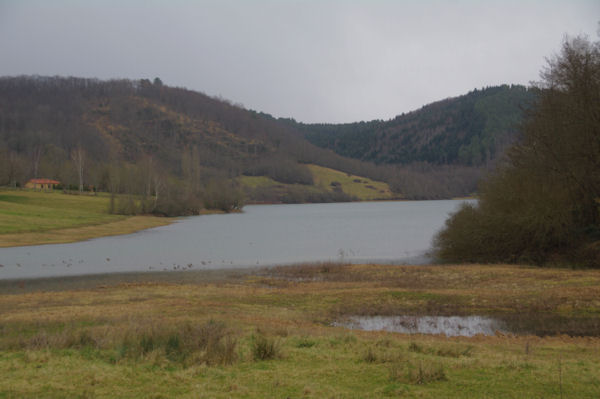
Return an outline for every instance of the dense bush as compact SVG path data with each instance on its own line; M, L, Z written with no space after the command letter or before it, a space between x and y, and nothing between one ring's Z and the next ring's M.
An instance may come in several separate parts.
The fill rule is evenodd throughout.
M127 215L146 214L152 214L165 216L198 215L205 209L212 210L218 210L226 212L240 211L244 204L244 193L231 181L217 179L192 187L184 182L175 180L162 182L160 191L155 191L149 195L142 192L128 192L120 194L112 193L109 208L110 213Z
M529 113L522 127L522 140L510 150L506 165L483 184L478 205L465 205L447 221L446 226L435 239L435 251L440 260L452 262L531 262L542 264L552 262L565 262L600 268L600 43L590 43L586 38L567 39L559 55L549 61L549 66L542 74L543 81L539 85L538 101Z

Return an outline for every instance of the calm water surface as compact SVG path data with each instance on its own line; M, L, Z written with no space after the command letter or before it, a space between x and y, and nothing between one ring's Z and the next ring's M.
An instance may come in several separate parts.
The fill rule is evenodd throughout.
M506 332L504 323L497 319L489 317L479 316L352 316L345 320L333 324L336 326L342 326L352 329L356 329L368 331L385 331L396 332L406 334L442 334L448 336L473 336L478 334L489 335L493 335L498 331L504 333Z
M448 200L442 201L386 202L284 205L266 205L246 206L242 214L210 215L185 218L173 224L128 235L100 238L78 243L8 248L0 249L0 279L27 278L138 271L229 268L317 261L340 260L357 263L366 262L418 264L428 262L426 253L430 248L432 237L443 225L449 213L454 212L462 201Z

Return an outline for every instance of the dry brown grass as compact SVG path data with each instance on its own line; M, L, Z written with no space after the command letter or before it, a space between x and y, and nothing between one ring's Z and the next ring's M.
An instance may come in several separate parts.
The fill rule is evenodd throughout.
M348 315L469 315L473 314L501 316L515 331L534 331L539 334L552 334L558 331L574 335L600 334L600 270L545 269L532 267L507 265L429 266L419 267L407 266L318 264L273 268L260 281L263 285L301 296L303 291L320 298L322 303L329 305L327 319L333 319Z
M19 295L0 295L0 310L5 321L14 321L92 319L124 320L135 315L155 316L174 321L201 319L215 313L236 320L239 324L260 322L284 328L289 325L311 325L314 321L326 323L341 315L456 314L543 314L574 317L600 317L600 271L588 270L563 270L508 266L399 266L326 264L318 265L267 269L255 274L233 275L216 283L196 278L194 284L151 282L101 285L93 289L52 292L32 292ZM189 275L182 275L181 282Z
M557 358L562 359L564 389L573 397L586 397L598 381L600 337L498 335L494 336L456 337L393 334L388 332L349 331L328 325L338 315L361 310L371 312L364 304L379 305L384 311L436 311L434 305L452 301L461 312L518 312L507 307L519 303L518 309L537 309L549 296L558 298L550 308L556 314L566 314L567 305L576 314L598 315L599 271L550 270L505 266L404 267L371 265L306 265L288 269L269 270L217 279L211 275L203 281L199 274L180 274L179 281L164 282L158 274L156 281L118 283L103 280L96 287L45 292L42 287L22 294L0 294L0 371L9 379L0 383L0 391L10 396L76 396L87 390L99 397L121 396L146 397L159 393L165 397L224 397L356 397L376 397L403 394L410 397L479 397L484 391L498 397L555 397ZM267 338L261 350L276 342L281 355L267 361L254 353L258 335ZM74 367L82 371L76 375L69 372ZM50 380L56 388L47 388ZM193 276L194 283L185 282Z

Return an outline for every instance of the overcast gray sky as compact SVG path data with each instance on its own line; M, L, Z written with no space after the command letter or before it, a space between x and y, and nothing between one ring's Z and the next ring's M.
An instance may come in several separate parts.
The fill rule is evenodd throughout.
M600 11L600 0L441 1L425 0L372 1L282 0L150 1L0 0L0 75L36 74L107 78L161 78L165 84L181 86L226 98L245 107L307 122L344 122L390 118L434 101L463 94L475 88L506 83L526 84L537 79L547 57L558 51L564 34L585 34L596 41Z

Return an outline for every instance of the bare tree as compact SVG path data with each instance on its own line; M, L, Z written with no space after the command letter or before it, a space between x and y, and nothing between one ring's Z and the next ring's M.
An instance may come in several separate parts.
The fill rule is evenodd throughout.
M153 176L152 181L153 181L154 195L154 202L153 211L157 207L159 199L159 193L162 193L162 190L165 186L163 178L160 174L159 172L155 171L152 176Z
M38 144L33 147L32 152L32 174L34 178L38 178L39 168L39 166L43 150L42 145Z
M84 173L85 151L80 144L71 152L71 157L75 164L79 180L79 193L83 192L83 179Z
M5 169L5 175L9 185L14 188L24 177L26 167L24 161L16 152L8 150L6 154Z

